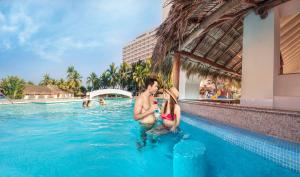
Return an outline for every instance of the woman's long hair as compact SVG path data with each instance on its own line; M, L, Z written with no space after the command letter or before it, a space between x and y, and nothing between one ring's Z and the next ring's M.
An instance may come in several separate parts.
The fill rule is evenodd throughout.
M174 111L176 103L177 102L173 99L174 98L170 96L170 113L173 118L174 116ZM165 114L167 110L169 100L168 102L167 100L163 111L164 113ZM175 120L176 122L176 119Z

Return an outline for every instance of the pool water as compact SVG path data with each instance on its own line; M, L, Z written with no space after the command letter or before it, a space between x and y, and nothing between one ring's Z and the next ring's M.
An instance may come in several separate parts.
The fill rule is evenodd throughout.
M133 120L133 101L128 99L120 99L116 100L107 100L107 106L100 107L95 101L90 109L83 109L80 102L66 103L42 104L0 105L0 177L75 177L79 176L90 177L96 176L105 177L156 177L160 176L173 177L172 168L173 148L176 143L189 139L200 141L206 146L207 177L227 177L262 176L295 177L300 175L252 152L243 149L183 121L180 126L182 131L177 134L170 134L155 138L155 141L147 141L145 148L137 146L141 141L139 124Z

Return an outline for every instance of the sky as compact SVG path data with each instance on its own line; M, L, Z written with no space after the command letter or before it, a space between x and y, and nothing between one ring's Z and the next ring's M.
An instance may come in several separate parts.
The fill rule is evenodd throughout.
M44 74L48 74L53 78L58 79L66 77L66 71L68 66L74 66L82 76L84 81L91 72L95 72L98 76L109 67L107 66L113 62L119 65L122 60L122 47L139 35L156 27L161 23L162 17L162 0L0 0L0 79L9 75L18 76L26 80L38 84Z

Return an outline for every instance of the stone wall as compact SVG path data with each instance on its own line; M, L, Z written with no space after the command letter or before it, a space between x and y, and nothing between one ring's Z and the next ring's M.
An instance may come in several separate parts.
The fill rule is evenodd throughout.
M210 103L198 101L185 101L180 101L181 110L185 112L201 116L201 117L227 124L252 131L257 132L287 140L300 143L300 112L292 111L288 111L272 109L267 109L251 107L247 107L238 105L230 105L226 104Z

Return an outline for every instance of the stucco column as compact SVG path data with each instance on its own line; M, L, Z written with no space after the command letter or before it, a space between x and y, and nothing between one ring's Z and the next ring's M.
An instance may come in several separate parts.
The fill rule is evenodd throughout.
M278 11L276 8L271 10L266 18L262 19L257 15L253 12L246 16L244 20L243 45L242 77L242 93L241 104L247 106L253 106L274 107L274 93L276 78L279 73L280 69L280 55L279 40L280 36L279 31L279 24Z
M199 99L199 95L200 85L201 80L197 75L193 75L188 78L187 79L186 73L187 72L181 69L180 68L179 89L180 96L179 94L179 99Z
M173 55L173 61L172 76L172 80L174 87L177 87L175 88L179 89L179 85L180 69L180 54L177 53Z
M180 73L179 84L180 82L179 87L179 99L185 99L186 97L185 93L186 91L186 84L187 80L186 73L184 70L180 69Z

